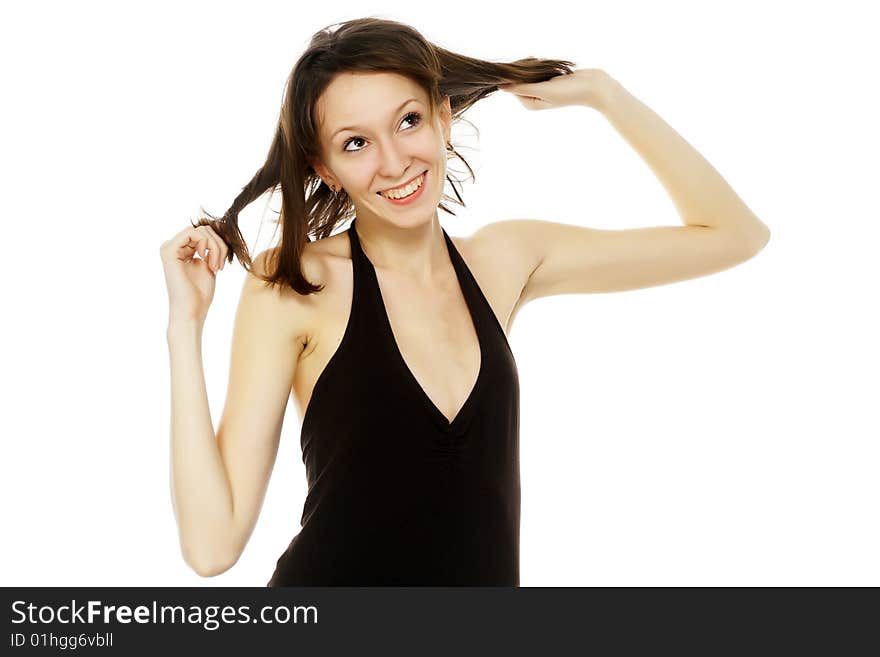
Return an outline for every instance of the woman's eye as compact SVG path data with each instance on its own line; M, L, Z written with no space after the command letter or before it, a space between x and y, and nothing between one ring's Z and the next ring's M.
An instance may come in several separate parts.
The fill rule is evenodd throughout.
M421 120L421 113L414 111L409 113L404 117L404 121L409 120L413 121L414 126L419 124ZM414 117L411 120L410 117Z
M349 144L356 141L359 142L363 142L364 140L363 138L359 137L353 137L345 141L343 146L343 150L348 150L347 148L348 144ZM348 151L351 152L357 152L355 151ZM361 149L357 149L355 150L359 150Z
M403 119L402 123L408 121L415 127L420 123L422 118L419 112L414 111L407 114ZM355 136L346 140L343 145L343 150L347 152L358 152L363 149L359 148L353 150L348 150L348 144L355 142L365 142L364 138L360 136Z

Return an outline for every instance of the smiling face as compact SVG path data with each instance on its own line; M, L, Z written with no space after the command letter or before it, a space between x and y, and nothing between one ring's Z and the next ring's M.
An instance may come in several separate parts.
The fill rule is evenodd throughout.
M358 216L370 214L402 226L408 226L434 217L442 194L447 162L446 145L450 137L451 115L448 96L432 119L429 95L415 82L399 74L379 72L359 73L338 74L317 101L316 112L320 133L322 160L311 164L327 185L345 190L355 206ZM399 196L412 192L411 197L394 200L380 193L402 186L392 195ZM420 180L422 186L413 191Z

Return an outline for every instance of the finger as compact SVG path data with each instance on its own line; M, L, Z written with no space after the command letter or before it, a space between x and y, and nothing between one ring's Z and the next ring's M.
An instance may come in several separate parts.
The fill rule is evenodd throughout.
M208 225L200 225L193 228L200 241L201 239L199 252L207 267L214 272L216 259L215 255L218 249L212 236L212 232Z
M209 247L209 260L212 270L216 273L220 267L220 252L219 239L209 230L208 238L210 246Z
M184 243L178 244L175 250L175 257L180 260L187 261L192 260L195 253L198 247L198 241L196 236L187 236Z
M198 228L195 228L191 237L190 245L193 249L193 251L190 255L191 257L198 253L200 259L204 261L208 265L208 250L210 245L207 234Z
M187 227L169 241L169 250L173 250L177 258L186 258L191 257L197 248L200 233L196 231L194 227Z
M223 252L225 245L222 239L212 227L206 227L212 244L211 250L212 262L215 273L222 268L223 260Z
M199 247L198 253L209 269L213 269L211 262L211 256L213 256L214 247L212 246L210 235L206 229L206 227L201 225L195 228L198 235Z
M190 260L195 260L195 255L197 254L201 260L206 261L207 257L206 250L208 245L206 236L199 234L192 239L192 245L194 249L190 256Z
M216 272L218 268L217 262L219 249L213 237L209 234L205 236L207 247L207 252L205 258L206 264L212 272Z
M228 248L225 243L225 242L215 230L210 226L204 226L207 233L212 237L215 244L217 259L215 264L218 269L222 269L225 263L227 252L228 254Z
M185 253L184 250L190 248L191 244L191 239L195 234L191 226L181 231L165 243L165 249L169 252L174 253L175 257L180 257Z
M517 96L517 98L524 107L529 110L539 110L544 108L548 103L542 99L531 96Z
M510 92L520 94L525 94L533 87L532 83L506 83L498 85L499 89Z

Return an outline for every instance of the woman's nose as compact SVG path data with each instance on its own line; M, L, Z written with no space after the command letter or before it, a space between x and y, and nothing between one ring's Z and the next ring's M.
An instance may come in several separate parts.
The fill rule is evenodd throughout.
M399 146L392 144L386 144L381 148L380 161L380 174L386 179L392 182L399 181L400 177L406 172L409 159Z

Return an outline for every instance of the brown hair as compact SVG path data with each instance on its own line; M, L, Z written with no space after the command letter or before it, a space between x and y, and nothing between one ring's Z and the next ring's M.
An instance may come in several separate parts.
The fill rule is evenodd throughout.
M415 29L399 22L367 16L329 26L314 34L307 49L295 64L287 80L277 128L265 162L220 219L200 208L202 215L194 225L211 225L229 247L228 261L235 255L246 270L251 271L252 261L238 225L239 212L267 191L281 188L282 204L278 221L281 225L281 238L272 264L267 264L267 276L259 276L269 285L286 283L299 294L319 293L324 287L310 283L303 275L300 261L304 246L311 234L321 238L329 236L337 225L354 216L355 208L345 193L335 194L321 179L308 162L320 159L320 142L315 110L318 99L336 75L342 72L392 72L408 77L422 87L430 98L433 113L448 95L454 120L475 103L495 91L500 84L540 82L562 74L571 74L574 61L528 57L508 63L489 62L453 53L429 42ZM454 180L447 175L457 199L443 193L443 198L465 206ZM475 181L473 170L448 142L447 150L463 162ZM441 202L438 207L448 213L456 214Z

